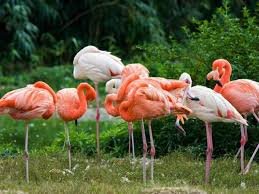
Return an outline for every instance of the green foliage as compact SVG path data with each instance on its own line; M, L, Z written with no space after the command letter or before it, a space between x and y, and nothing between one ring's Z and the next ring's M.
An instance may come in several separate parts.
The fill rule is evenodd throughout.
M211 64L215 59L222 58L229 60L233 67L233 74L232 79L244 78L258 80L258 70L259 66L258 61L259 51L258 47L259 37L259 27L255 17L251 17L248 10L244 7L243 14L243 19L241 20L231 15L228 10L228 5L224 5L226 6L218 9L209 22L207 20L196 22L198 26L197 32L190 32L188 28L184 28L187 39L182 43L172 40L170 45L146 45L137 47L136 52L137 54L134 59L134 61L139 61L146 65L150 70L152 76L161 76L171 78L177 78L181 73L185 71L191 74L194 84L205 84L205 76L211 69ZM140 55L138 55L139 53L144 53Z

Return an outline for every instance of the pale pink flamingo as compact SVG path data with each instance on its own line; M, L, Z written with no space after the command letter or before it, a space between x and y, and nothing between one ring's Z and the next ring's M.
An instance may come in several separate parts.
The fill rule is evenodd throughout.
M222 95L217 93L209 88L202 86L198 85L191 88L192 81L190 75L184 72L179 79L185 81L190 84L190 88L188 91L190 94L199 98L199 101L194 101L187 98L184 104L185 105L192 110L190 117L195 117L205 122L207 138L206 164L205 171L205 183L209 182L210 169L213 150L212 127L210 123L215 122L236 122L247 126L247 122L241 115Z
M43 82L39 81L31 85L27 85L29 86L23 88L14 90L9 92L3 96L0 100L0 114L9 114L13 119L18 120L24 120L26 124L25 126L26 130L25 135L25 149L24 153L25 157L26 181L29 182L29 160L28 143L28 139L29 127L28 122L33 119L38 118L48 119L52 116L55 110L56 97L55 93L49 85Z
M240 113L246 118L248 114L252 114L256 119L259 123L259 119L255 111L259 109L259 83L251 80L245 79L241 79L230 81L230 78L232 73L232 69L231 65L227 60L223 59L218 59L213 62L212 67L213 70L206 75L208 80L212 79L216 81L217 85L215 86L214 90L219 93L233 105L237 110ZM241 152L241 172L244 173L244 147L246 143L248 138L247 133L247 129L246 125L241 125L241 138L240 142L241 146L240 148ZM246 169L247 173L251 164L250 162Z
M123 62L122 64L121 59L113 55L109 52L100 50L94 46L86 46L77 53L74 58L73 62L74 66L74 70L73 74L75 79L89 79L93 81L95 85L96 95L96 148L98 156L100 151L99 140L99 124L100 116L99 107L99 103L98 82L105 82L113 78L120 77L122 71L124 67Z
M66 137L66 141L68 154L69 166L69 170L71 170L71 148L69 136L69 130L67 126L67 122L71 121L76 120L82 116L87 110L87 101L91 101L95 99L96 97L96 93L94 89L87 83L80 83L77 88L66 88L58 91L56 95L57 97L57 101L56 106L57 112L60 118L64 121L64 125Z

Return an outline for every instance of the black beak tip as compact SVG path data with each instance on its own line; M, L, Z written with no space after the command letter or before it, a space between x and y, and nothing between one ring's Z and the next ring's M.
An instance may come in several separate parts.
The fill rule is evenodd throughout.
M78 126L78 122L79 121L75 120L75 126Z
M221 87L223 87L222 82L221 84L220 80L215 80L216 84L220 86Z
M197 97L189 98L193 101L199 101L201 100Z

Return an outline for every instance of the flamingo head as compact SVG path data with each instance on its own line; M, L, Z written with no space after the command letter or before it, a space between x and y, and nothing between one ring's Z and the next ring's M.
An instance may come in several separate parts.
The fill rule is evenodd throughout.
M180 81L185 81L188 85L189 83L189 87L193 86L192 85L192 81L191 76L187 73L185 72L181 74L179 78Z
M117 93L119 86L120 88L121 83L121 79L112 79L107 82L106 83L105 91L109 94Z
M129 64L123 69L122 74L122 80L123 80L130 75L134 73L138 75L139 75L140 78L145 78L149 77L149 70L143 65L139 63L135 63L133 64Z

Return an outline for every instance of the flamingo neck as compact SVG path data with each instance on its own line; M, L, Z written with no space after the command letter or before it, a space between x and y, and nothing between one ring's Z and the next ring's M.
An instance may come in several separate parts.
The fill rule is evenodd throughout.
M73 113L75 114L74 117L77 118L81 117L86 111L87 107L87 100L91 100L95 99L96 94L95 91L89 84L85 83L80 83L77 88L77 92L79 99L79 106L77 110ZM86 95L84 92L86 89Z
M57 97L55 92L54 91L49 85L42 81L37 81L39 82L34 83L34 87L44 89L46 90L52 95L54 103L56 104L57 100Z
M117 96L116 94L111 94L107 95L107 96L105 100L105 108L108 113L113 116L119 116L118 108L118 104L117 106L114 106L113 102L116 102Z
M226 64L222 67L223 73L220 78L221 79L219 79L221 83L223 86L227 83L230 82L230 78L232 73L232 68L230 64L231 63L224 63ZM217 84L214 88L214 91L219 92L221 92L222 87Z
M130 83L135 80L139 79L139 76L137 74L133 74L129 76L122 82L122 84L118 90L117 102L118 101L122 101L125 95L126 91L127 88Z

